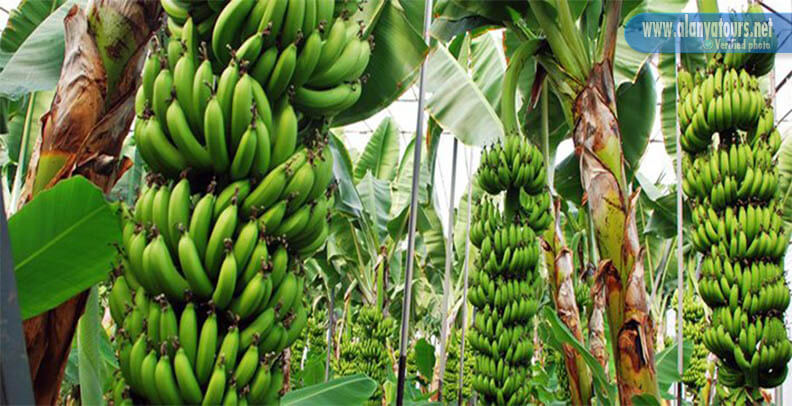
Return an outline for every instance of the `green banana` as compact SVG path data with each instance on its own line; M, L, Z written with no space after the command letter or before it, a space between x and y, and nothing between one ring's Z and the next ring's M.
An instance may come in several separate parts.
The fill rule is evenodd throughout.
M189 302L185 305L178 323L179 351L184 353L188 360L190 365L195 365L198 342L198 322L194 302Z
M220 268L217 284L213 293L212 298L213 303L220 309L226 309L231 302L236 285L238 266L230 246L230 241L226 247L227 252Z
M287 160L295 151L297 143L298 122L297 117L291 105L285 100L281 100L275 109L273 118L275 129L272 140L272 149L270 161L270 171L279 165Z
M231 55L226 46L233 43L240 33L244 20L255 4L255 0L232 0L223 9L219 15L212 34L212 48L220 63L224 65L228 63L231 59Z
M221 264L224 254L226 241L232 237L237 225L237 206L235 203L228 206L220 215L215 223L208 241L205 260L204 262L207 272L212 279L217 279Z
M211 191L202 197L195 206L191 215L188 233L194 243L198 253L199 258L204 259L211 229L214 210L214 205L216 198Z
M173 368L180 393L185 402L189 404L196 404L200 403L203 397L203 393L193 370L191 363L186 354L184 348L179 348L174 357Z
M269 78L265 90L269 98L274 99L279 99L284 93L291 81L296 68L297 58L297 48L296 44L292 43L281 52ZM304 0L294 0L289 3L296 1L306 1Z
M215 358L217 354L218 327L216 313L212 310L202 325L197 349L195 367L196 376L201 385L206 385L210 379L215 363Z

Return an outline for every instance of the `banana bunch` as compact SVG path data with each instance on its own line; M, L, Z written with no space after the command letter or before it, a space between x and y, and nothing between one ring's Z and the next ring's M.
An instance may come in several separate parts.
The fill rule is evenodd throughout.
M181 37L184 31L192 31L196 33L201 42L209 39L220 12L226 4L228 0L161 0L160 3L167 16L166 24L169 34L173 37Z
M114 406L131 406L134 404L131 393L131 389L129 386L120 370L116 370L113 376L109 391L104 395L107 403L111 401Z
M326 341L327 337L327 321L325 318L325 313L319 312L312 314L308 319L306 327L292 346L292 352L290 361L291 377L290 383L294 389L302 387L301 377L303 376L302 371L309 361L319 356L324 363L327 345Z
M357 312L349 312L348 314L356 313L355 318L345 327L345 331L341 340L339 357L335 362L334 369L341 376L359 373L363 373L375 380L378 384L377 389L369 399L369 405L381 405L384 394L382 385L387 381L389 373L392 369L392 364L389 355L389 341L396 335L397 324L396 320L384 314L377 306L363 305L358 308Z
M541 152L526 139L516 135L506 136L504 141L483 149L481 156L481 164L476 175L479 186L488 193L494 195L510 189L522 189L531 194L538 194L546 185L546 172Z
M705 385L707 381L706 373L711 363L707 359L709 352L703 342L703 337L706 330L706 318L704 302L696 295L692 289L686 289L684 294L683 303L683 336L689 339L693 342L693 353L690 361L690 365L685 371L683 375L683 382L685 383L687 392L696 396ZM672 300L672 308L676 308L677 304L677 296L675 295Z
M790 238L782 223L776 155L782 139L775 128L772 108L756 102L758 92L757 79L747 72L750 57L738 54L728 54L711 60L706 75L698 75L694 87L690 74L680 73L680 95L683 99L678 112L687 140L683 147L687 153L683 160L684 176L681 185L692 206L692 225L688 234L694 248L703 255L699 291L702 299L712 311L709 324L701 336L704 346L719 358L719 381L729 387L771 388L783 382L787 373L787 363L792 357L792 344L786 336L783 315L790 303L790 292L786 285L782 261ZM714 108L719 120L695 118ZM718 116L717 110L729 112L729 97L732 106L728 117ZM697 106L696 116L692 116L689 102ZM717 143L711 143L713 133L718 133ZM735 94L740 100L735 104Z
M712 142L712 133L721 132L721 138L726 138L728 130L738 129L743 130L753 128L766 103L758 87L758 80L744 69L726 68L720 65L694 83L693 77L687 72L679 72L678 81L680 98L677 108L679 123L682 133L680 144L685 151L693 154L706 150Z
M373 46L373 39L362 37L363 29L359 24L348 18L349 11L347 6L337 10L335 0L302 0L276 1L236 0L228 3L220 12L211 34L211 47L219 65L224 66L234 60L247 65L251 75L264 88L270 100L277 100L288 94L297 110L309 116L332 116L354 105L360 97L362 89L360 79L368 64Z
M334 187L327 188L332 179L333 159L326 142L321 142L311 149L300 149L276 167L256 185L251 187L250 192L242 199L241 210L243 214L257 215L265 235L281 238L291 251L301 257L309 256L322 246L329 232L329 226L326 220L334 203L333 194Z
M684 175L682 186L686 194L708 202L715 210L720 210L739 201L747 201L764 202L773 199L779 180L774 169L773 155L780 145L780 136L776 129L766 135L767 142L760 142L753 146L744 143L721 147L712 153L693 157L687 156L683 157L683 165L690 169ZM758 140L764 138L760 136L753 139Z
M121 267L109 293L111 315L118 327L117 344L119 363L128 391L119 390L123 399L145 399L152 402L174 404L190 403L215 404L227 402L273 403L279 399L283 375L276 356L297 339L307 323L309 309L303 302L303 278L294 272L297 264L281 239L267 237L258 218L240 221L238 197L250 189L244 182L233 183L216 195L211 187L207 194L192 194L188 180L184 178L174 184L154 182L143 191L132 212L124 212Z
M155 50L144 63L142 84L136 98L136 109L139 119L136 123L134 134L139 151L152 170L174 178L187 169L197 173L213 173L221 179L237 180L252 177L263 177L287 154L293 153L297 143L297 117L288 102L277 105L274 113L262 86L251 77L244 68L232 62L218 78L213 74L211 64L205 51L202 58L196 58L196 51L184 46L173 68L169 67L164 58Z
M772 52L760 53L729 53L717 54L708 62L711 64L722 64L728 68L743 67L751 74L757 76L762 76L770 72L774 68L775 52L777 45L777 41L774 37L772 40ZM748 6L747 13L764 14L763 8L757 3L752 3ZM752 27L755 22L766 22L767 20L762 16L757 16L748 20Z
M459 392L459 379L462 335L459 329L453 331L449 337L449 341L447 358L446 369L443 379L443 400L447 402L452 403L458 400ZM475 359L472 353L472 348L469 340L465 340L465 356L463 368L462 389L461 394L463 399L469 399L472 394L472 381L474 374L474 369Z
M476 180L485 192L494 195L506 191L502 209L492 196L484 196L476 207L470 232L471 243L479 249L470 278L469 301L476 309L473 325L467 337L471 347L475 371L471 381L472 388L480 394L486 404L517 405L527 404L530 394L523 382L530 377L533 348L530 326L531 320L538 310L539 304L537 293L542 291L542 281L537 268L540 256L537 234L551 222L549 194L543 193L546 179L542 154L525 139L518 136L507 136L502 143L484 150Z

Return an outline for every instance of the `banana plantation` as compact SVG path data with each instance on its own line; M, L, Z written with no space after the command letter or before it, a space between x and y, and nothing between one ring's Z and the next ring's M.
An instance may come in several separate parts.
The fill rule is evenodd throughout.
M792 213L791 61L786 40L792 29L792 3L781 0L0 0L0 297L0 403L18 405L397 405L785 405L792 399L792 380L787 383L792 352L789 329Z

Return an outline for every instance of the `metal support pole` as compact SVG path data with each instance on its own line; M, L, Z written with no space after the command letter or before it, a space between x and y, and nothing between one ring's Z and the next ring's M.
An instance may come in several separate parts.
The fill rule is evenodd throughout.
M458 402L458 406L462 406L463 400L462 392L464 375L465 348L467 325L467 300L468 288L469 262L470 242L469 238L471 221L472 187L473 180L471 167L472 163L472 149L469 148L467 164L468 186L468 192L467 211L466 216L467 220L466 225L465 251L463 269L463 282L462 313L462 325L460 349L458 392L457 396Z
M679 122L676 119L676 173L678 184L676 192L677 236L677 266L678 270L677 279L678 284L677 295L677 367L679 375L682 376L684 372L683 349L683 306L684 284L683 230L682 224L683 220L683 200L681 184L682 174L682 163ZM683 392L684 386L681 380L676 384L677 400L677 405L682 406L684 398ZM678 51L675 55L675 69L677 69L680 59ZM678 88L677 89L677 100L679 99Z
M418 107L416 129L416 137L414 145L413 172L408 229L407 264L404 277L403 301L400 340L400 349L398 365L398 374L396 406L403 406L404 398L404 389L406 374L406 361L409 336L409 325L411 302L411 296L415 249L415 233L416 229L418 193L421 163L421 154L424 126L424 91L426 64L425 59L421 65L419 84ZM427 0L425 4L423 30L424 39L428 47L430 42L429 29L431 22L432 0Z
M25 339L22 328L22 322L18 299L18 293L11 250L4 204L4 199L0 198L0 349L0 404L35 404L34 400Z
M448 213L448 229L446 241L445 260L445 271L443 287L441 327L440 360L438 378L438 400L442 402L442 389L445 370L447 363L447 350L449 335L449 324L448 317L449 297L451 293L451 276L453 261L453 246L455 218L454 213L454 203L458 146L458 141L455 136L453 139L452 169Z

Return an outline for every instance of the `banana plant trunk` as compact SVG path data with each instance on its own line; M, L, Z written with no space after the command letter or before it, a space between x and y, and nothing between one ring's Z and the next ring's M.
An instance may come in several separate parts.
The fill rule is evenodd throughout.
M549 229L542 241L552 294L553 299L558 316L579 342L584 343L581 326L580 315L576 300L572 278L575 272L572 254L565 242L560 222L560 201L556 200L554 209L555 225L553 229ZM581 405L592 404L592 380L591 373L581 354L569 344L563 344L563 350L571 397L571 405Z
M132 164L130 160L120 156L123 143L134 118L134 95L138 86L140 74L150 37L160 24L161 7L158 0L93 0L85 11L75 4L64 18L65 34L65 50L63 67L50 110L42 117L42 133L33 152L20 203L24 204L41 191L68 177L82 174L107 193ZM24 330L36 404L56 404L77 322L84 310L88 292L81 293L49 311L24 321Z
M645 286L643 258L635 216L639 191L629 195L624 166L621 135L616 114L614 81L611 59L606 58L601 62L594 64L584 87L575 100L573 110L575 125L573 134L576 153L579 157L582 186L594 224L595 237L602 260L599 267L599 276L603 278L619 394L622 405L632 405L634 395L649 395L660 401L655 369L654 326L649 310Z

